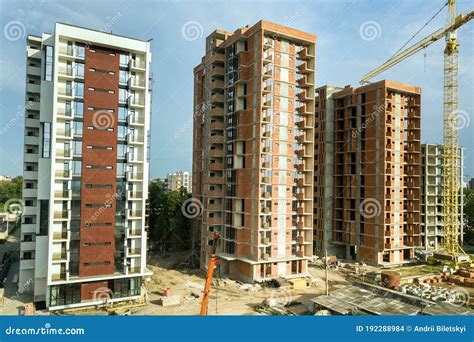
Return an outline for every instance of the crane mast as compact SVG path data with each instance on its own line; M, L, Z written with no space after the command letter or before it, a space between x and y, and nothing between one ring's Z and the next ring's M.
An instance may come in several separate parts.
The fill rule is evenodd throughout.
M460 226L459 213L459 195L460 188L459 171L459 155L458 114L458 52L457 29L446 31L446 44L444 52L444 70L443 123L443 148L442 161L443 165L442 174L443 205L444 223L444 235L443 246L446 253L456 260L462 250L459 244L459 230ZM455 24L456 16L456 5L455 0L448 0L448 15L446 27L450 27Z

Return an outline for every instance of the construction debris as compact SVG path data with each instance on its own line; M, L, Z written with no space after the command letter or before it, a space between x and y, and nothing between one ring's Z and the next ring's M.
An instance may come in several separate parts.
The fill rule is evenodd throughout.
M173 296L166 297L162 297L161 300L160 304L164 307L180 305L181 303L181 297L178 295L171 295Z

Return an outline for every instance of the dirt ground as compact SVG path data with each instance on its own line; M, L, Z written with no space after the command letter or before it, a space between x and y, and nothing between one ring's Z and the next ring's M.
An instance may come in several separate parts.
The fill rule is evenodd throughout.
M195 315L199 314L202 298L202 291L205 281L204 273L197 269L181 268L179 267L187 257L186 253L158 257L150 256L148 268L154 273L145 281L148 297L148 304L130 311L132 315ZM311 286L300 290L271 288L239 283L225 278L220 278L217 273L211 291L208 308L208 315L253 315L260 314L254 309L266 300L272 300L284 304L292 304L287 308L295 314L306 314L311 306L311 299L325 293L324 269L312 266L309 270ZM166 288L171 289L171 295L178 295L181 299L181 305L165 307L161 306L161 299ZM329 271L329 278L330 288L332 289L349 284L337 272Z

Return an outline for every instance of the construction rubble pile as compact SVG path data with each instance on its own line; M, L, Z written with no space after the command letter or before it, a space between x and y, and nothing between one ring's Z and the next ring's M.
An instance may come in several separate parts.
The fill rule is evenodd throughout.
M458 305L464 305L466 302L468 296L467 292L461 291L458 289L451 290L447 288L443 287L435 286L431 286L428 284L422 284L418 285L412 284L414 285L402 285L399 290L404 293L435 302L443 302L450 303Z

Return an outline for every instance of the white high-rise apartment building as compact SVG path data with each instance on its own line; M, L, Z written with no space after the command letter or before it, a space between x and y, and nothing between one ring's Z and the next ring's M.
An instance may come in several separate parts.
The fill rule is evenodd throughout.
M35 302L52 310L99 304L105 300L112 301L139 298L142 280L149 272L146 268L146 244L145 213L149 172L148 153L151 110L150 49L149 42L60 23L56 23L53 34L44 33L40 36L27 36L27 56L23 190L24 206L22 214L20 275L19 287L33 292Z
M178 190L182 188L186 189L187 193L192 191L192 178L189 172L181 171L177 171L179 172L172 173L168 173L167 176L167 190L170 191Z

